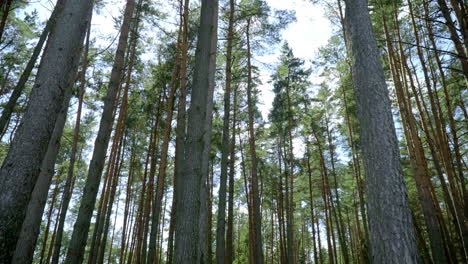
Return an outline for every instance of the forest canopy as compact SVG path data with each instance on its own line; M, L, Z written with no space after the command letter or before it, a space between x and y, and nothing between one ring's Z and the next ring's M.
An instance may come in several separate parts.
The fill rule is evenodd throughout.
M53 1L1 0L0 11L0 263L68 263L225 264L376 263L468 263L468 194L467 190L468 154L468 4L462 0L296 0L292 1L262 0L116 0L57 0Z

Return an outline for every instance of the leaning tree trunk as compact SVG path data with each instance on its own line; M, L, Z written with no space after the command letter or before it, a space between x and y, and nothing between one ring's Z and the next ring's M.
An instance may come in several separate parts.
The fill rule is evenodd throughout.
M104 100L104 106L99 128L95 142L95 146L89 168L88 175L83 192L83 196L77 218L74 227L73 232L65 263L81 263L83 259L90 223L95 204L97 193L99 189L100 180L104 164L114 118L113 114L116 102L116 96L122 80L122 75L125 67L124 62L125 52L130 28L130 24L135 4L135 0L128 0L125 10L119 40L106 96Z
M366 0L356 0L347 2L346 13L347 32L351 48L351 59L353 67L353 80L355 84L358 113L358 117L361 127L361 139L366 177L370 234L371 263L418 263L418 253L412 219L407 197L399 156L398 142L392 117L391 106L384 76L382 64L379 57Z
M8 124L14 109L16 105L18 100L21 95L33 69L46 41L50 31L55 27L56 21L59 14L63 7L64 0L59 0L56 5L40 36L38 41L28 62L23 72L20 77L18 82L13 91L7 103L3 109L0 119L0 134L4 135L3 134L7 128L7 124Z
M26 212L29 200L39 175L40 169L59 114L67 93L71 90L77 69L83 40L92 11L93 1L89 0L82 1L67 1L57 19L57 25L54 31L50 34L48 47L43 56L24 116L16 133L10 149L3 163L0 173L0 224L0 262L9 263L13 253Z
M12 263L32 263L37 240L40 232L40 228L43 214L48 195L49 188L54 174L54 169L60 147L60 141L67 118L68 108L71 96L70 90L63 104L60 114L57 119L53 134L49 143L49 145L41 167L41 172L39 175L38 180L34 188L25 218L21 230L14 254Z
M184 149L184 162L179 164L178 170L182 170L181 174L184 176L178 179L178 194L176 226L175 243L175 263L196 263L198 258L199 229L199 217L201 205L200 196L200 187L202 183L204 168L202 164L205 145L205 141L210 137L212 131L206 131L207 117L209 120L213 116L207 116L208 109L207 105L210 105L209 98L212 98L210 84L215 81L209 79L215 75L208 72L216 67L210 67L210 63L216 63L212 58L212 52L215 51L216 41L212 41L213 36L217 35L217 21L213 18L217 17L218 0L203 0L201 8L200 24L196 54L195 69L192 90L192 95L191 104L188 115L188 131Z
M59 221L57 231L52 259L52 264L58 264L65 222L66 216L71 198L72 192L72 188L73 183L77 149L78 149L79 134L80 130L82 108L83 104L84 95L86 84L86 72L88 64L88 58L90 39L90 30L91 28L89 24L88 28L85 46L85 50L83 54L82 62L82 66L80 80L80 85L78 99L78 104L75 125L68 169L63 192L62 196L62 200Z

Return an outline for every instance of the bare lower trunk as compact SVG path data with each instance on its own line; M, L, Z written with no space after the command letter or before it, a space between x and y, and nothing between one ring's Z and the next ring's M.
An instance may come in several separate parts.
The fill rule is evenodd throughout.
M74 173L75 164L78 145L80 128L82 107L83 103L84 95L86 84L86 73L88 62L88 57L90 37L90 26L88 26L87 38L86 39L85 50L83 56L83 64L81 72L78 105L74 130L72 146L70 156L70 161L63 191L61 209L56 237L55 242L52 260L52 264L58 264L65 222L66 216L71 198L72 192L71 186L73 185Z
M58 117L66 96L70 91L74 82L79 60L81 47L93 6L93 1L89 0L79 1L67 1L57 19L57 25L50 35L48 47L42 59L26 110L8 153L3 163L0 173L0 227L0 262L10 263L31 195L39 175L41 165L44 157Z
M179 164L178 170L182 170L180 179L177 185L179 195L177 205L176 231L175 242L175 263L197 263L200 257L198 253L199 249L199 221L201 205L202 201L200 197L200 187L203 183L202 179L206 179L205 170L206 166L203 165L204 159L203 155L210 153L205 150L206 146L206 141L211 137L211 131L207 131L207 123L210 123L211 118L209 106L211 103L213 90L209 87L215 82L209 78L214 78L214 73L209 73L215 69L213 57L217 53L215 52L216 42L212 38L216 39L217 25L217 9L218 1L214 0L203 0L201 8L200 26L198 36L194 77L192 89L192 98L188 118L188 131L184 149L184 162Z
M232 54L233 28L234 18L234 0L230 0L229 26L228 28L226 62L226 82L224 98L224 115L223 122L222 151L221 170L219 194L217 225L216 236L216 263L221 264L225 263L226 249L225 239L226 209L226 196L228 167L229 163L228 158L230 150L230 133L229 129L231 101L231 88L232 70L231 72ZM234 162L232 159L230 162Z
M347 31L352 53L351 57L358 109L358 116L361 127L361 136L364 164L366 174L368 210L369 214L371 259L371 263L418 263L418 253L410 208L409 208L399 155L398 143L392 118L391 107L381 62L379 57L366 0L357 0L355 1L347 1L346 9Z
M252 208L254 227L255 225L254 232L255 238L253 250L254 258L256 264L263 264L264 260L263 255L263 249L261 225L261 221L260 200L258 188L257 160L255 137L254 124L254 107L252 85L253 87L252 78L252 73L250 41L250 34L249 30L251 21L248 20L246 35L247 39L247 58L248 78L247 91L248 113L249 141L251 161L252 185Z
M57 120L51 140L49 144L48 149L41 168L41 172L39 176L31 197L25 219L22 226L12 263L32 263L33 261L34 250L36 246L37 239L39 235L42 217L47 198L50 185L54 172L55 164L60 147L60 141L66 121L68 107L71 95L69 93L65 100Z

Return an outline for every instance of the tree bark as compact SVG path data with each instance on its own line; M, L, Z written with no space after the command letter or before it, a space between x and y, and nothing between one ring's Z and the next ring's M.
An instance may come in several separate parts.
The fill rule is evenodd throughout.
M234 91L233 98L234 96L233 109L233 114L231 132L232 134L230 147L229 170L229 187L228 210L228 214L226 236L226 245L225 264L232 264L234 260L234 249L233 245L234 235L233 237L234 229L234 199L235 177L234 179L235 171L235 153L236 137L236 133L235 129L237 120L237 87L238 86L234 87Z
M179 164L182 177L178 177L178 195L176 224L175 245L175 263L198 263L199 257L203 257L198 255L199 235L199 221L201 205L204 201L200 199L200 187L206 177L203 164L204 159L203 154L210 152L205 152L205 142L211 135L211 131L206 131L206 126L207 120L213 117L208 115L209 109L208 105L211 104L213 90L209 87L215 80L210 80L210 76L214 78L214 73L209 72L215 68L212 64L216 61L212 59L215 54L216 41L213 41L217 34L217 10L218 0L203 0L201 8L200 24L196 54L195 65L195 70L193 80L191 104L188 115L188 131L184 149L184 162Z
M353 67L353 78L355 85L359 119L361 127L361 137L366 177L370 233L371 263L418 263L418 253L410 208L409 208L399 155L398 143L392 117L391 106L385 81L382 64L379 57L366 0L357 0L355 1L347 1L346 10L346 25L351 48L351 59Z
M82 60L82 67L80 79L80 83L78 103L76 118L71 151L70 156L70 161L68 169L63 192L62 197L62 201L59 220L58 226L52 259L52 264L58 264L65 222L66 216L71 198L72 192L71 186L73 185L74 173L76 157L76 154L78 146L81 118L82 108L86 84L86 72L88 64L88 58L90 39L90 30L91 28L89 24L88 28L86 40L85 47Z
M63 8L64 0L59 0L56 5L53 11L42 32L30 58L24 70L7 103L3 109L0 119L0 132L2 136L6 129L14 109L16 105L19 98L23 92L25 85L28 80L33 69L46 41L49 34L54 28L59 14ZM0 34L0 40L1 38L1 32Z
M37 240L39 236L42 217L46 202L51 181L54 174L54 169L57 157L60 147L60 141L67 118L67 112L71 96L71 94L67 94L61 110L56 122L53 134L49 143L48 149L43 161L40 175L32 193L27 212L21 230L13 257L12 263L32 263Z
M79 1L67 1L57 19L57 25L50 35L48 47L42 59L33 88L31 92L30 99L20 126L16 132L12 145L2 165L0 173L0 217L0 262L9 263L13 254L29 201L40 172L40 168L55 126L56 121L67 95L70 91L74 82L79 60L81 48L88 23L92 11L93 1L89 0Z

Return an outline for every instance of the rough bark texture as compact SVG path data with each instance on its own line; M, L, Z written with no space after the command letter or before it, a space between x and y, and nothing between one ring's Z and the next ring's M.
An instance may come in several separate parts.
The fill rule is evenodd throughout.
M83 192L83 196L77 218L74 227L73 232L65 263L81 263L83 259L90 223L100 183L101 174L104 166L106 153L108 148L111 130L113 124L114 118L113 114L116 102L116 98L119 87L122 80L122 74L124 70L124 60L128 37L130 29L130 24L135 4L135 0L128 0L125 10L113 66L106 96L104 100L104 106L97 137L95 141L94 149L89 168L88 175Z
M34 188L25 218L16 247L13 258L12 263L32 263L37 240L39 235L42 218L47 199L49 189L54 173L54 168L60 147L60 141L67 118L67 113L71 95L69 91L63 104L60 114L57 119L53 134L49 143L48 149L43 161L38 180Z
M61 14L57 20L57 25L50 35L48 48L42 59L27 108L7 156L4 161L0 173L0 229L0 262L9 263L12 256L34 186L38 178L42 161L44 157L66 94L71 89L78 65L81 47L92 10L93 1L89 0L82 1L67 1Z
M210 92L210 84L215 80L210 80L209 76L215 76L209 73L210 69L215 69L209 65L215 61L212 60L213 44L212 37L217 34L217 26L216 21L212 18L217 17L217 0L202 0L201 13L197 47L191 104L188 115L188 132L184 148L184 161L178 169L182 170L178 185L178 194L180 194L177 204L177 210L175 242L175 263L197 263L198 256L199 218L201 205L200 194L200 187L202 183L204 168L202 164L206 138L206 134L211 135L211 131L206 131L207 106L211 103L207 101L213 96L209 94Z
M72 192L72 188L74 176L74 172L76 157L78 146L80 128L82 107L86 83L86 72L88 63L88 59L90 36L90 24L88 27L84 53L82 60L82 67L80 79L80 85L78 103L76 118L71 151L69 165L66 178L63 192L62 196L62 200L59 221L57 231L52 259L52 264L58 264L63 235L63 231L65 223L66 216L71 198Z
M421 139L418 134L417 130L416 121L411 111L412 107L410 102L404 92L400 76L400 69L397 69L395 61L396 61L395 54L391 38L388 31L385 17L383 17L384 30L386 37L386 41L392 75L394 83L401 116L408 148L409 157L414 171L414 176L418 193L418 197L420 201L428 233L432 251L432 257L436 263L448 263L444 251L444 244L442 232L437 217L437 212L435 204L439 203L432 200L437 198L432 196L433 187L430 180L430 175L425 157L424 150Z
M15 106L24 89L26 82L27 82L34 67L50 32L55 26L58 14L59 14L63 7L64 0L59 0L56 5L40 36L35 48L34 49L32 55L19 79L17 84L14 89L7 103L3 109L0 119L0 134L4 133L6 129L12 114Z
M355 85L358 110L358 117L361 127L361 136L364 164L366 174L367 200L369 216L371 260L372 263L418 263L418 254L410 209L408 204L399 156L398 144L392 117L391 106L383 72L382 64L379 57L366 0L347 1L346 10L346 21L351 48L351 59L353 67L353 78Z

